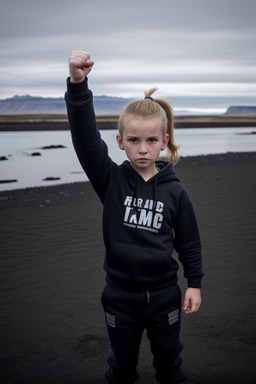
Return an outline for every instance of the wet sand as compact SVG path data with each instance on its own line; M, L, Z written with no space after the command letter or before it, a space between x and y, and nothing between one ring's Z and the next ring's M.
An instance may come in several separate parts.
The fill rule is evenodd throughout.
M2 384L41 383L69 383L98 384L105 383L106 358L110 349L100 299L104 283L103 259L104 249L101 234L101 205L89 182L56 186L0 192L1 219L0 224L0 277L1 291L0 314L1 333L0 340L0 372ZM245 383L254 383L256 375L255 356L256 314L255 303L256 205L256 153L243 153L183 158L176 167L177 173L188 191L195 207L201 234L204 258L203 301L200 311L194 316L182 316L183 367L188 376L188 384ZM141 376L139 384L154 384L154 374L149 344L144 335L140 353L139 368ZM180 268L180 284L184 293L185 282Z

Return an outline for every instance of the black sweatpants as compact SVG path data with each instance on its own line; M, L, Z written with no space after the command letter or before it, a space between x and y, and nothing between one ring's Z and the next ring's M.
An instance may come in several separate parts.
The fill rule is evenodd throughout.
M184 381L186 377L181 368L182 359L179 355L182 349L182 345L179 338L180 330L181 292L178 285L174 285L166 288L157 290L140 292L130 291L107 284L104 289L102 295L102 304L105 312L107 328L112 350L108 359L109 367L106 373L106 377L111 383L126 384L134 383L140 377L137 370L139 350L143 331L147 329L147 336L150 342L152 352L154 357L153 364L156 371L156 379L162 384L175 384Z

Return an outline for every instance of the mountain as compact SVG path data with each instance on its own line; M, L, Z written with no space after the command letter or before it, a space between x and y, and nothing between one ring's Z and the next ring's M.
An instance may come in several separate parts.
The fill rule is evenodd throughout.
M230 106L225 113L226 114L230 114L230 115L234 114L245 115L256 115L256 106Z
M66 108L64 98L53 98L33 97L29 95L23 96L16 96L15 97L0 100L0 115L3 114L9 115L16 114L66 114ZM96 115L118 115L125 106L134 99L117 97L113 97L104 95L102 96L94 96L94 104ZM231 115L256 115L256 106L240 106L238 105L229 107L225 113ZM187 100L183 97L182 100L176 98L175 101L179 107L184 104L191 105L193 106L192 100ZM186 110L186 106L183 108L178 108L178 113L183 115L196 114L190 110ZM200 107L204 107L203 100L196 100L201 105L195 105L199 111ZM171 102L174 107L174 114L175 112L175 103ZM205 114L205 112L201 112L201 114ZM212 115L212 112L208 113Z
M0 100L0 114L34 114L38 113L65 114L66 112L66 108L65 103L63 98L53 98L33 97L28 95L24 96L17 96L2 100ZM121 98L117 97L109 97L104 95L102 96L94 96L94 104L95 110L97 115L110 114L119 114L121 111L132 99Z

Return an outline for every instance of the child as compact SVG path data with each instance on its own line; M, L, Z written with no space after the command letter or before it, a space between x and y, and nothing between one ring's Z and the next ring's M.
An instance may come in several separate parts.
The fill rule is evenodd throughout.
M81 51L71 52L69 64L70 77L67 81L67 92L65 96L74 147L81 164L103 204L103 235L106 251L104 265L106 273L106 285L102 294L102 303L105 313L107 328L112 350L108 360L109 368L106 373L106 378L110 383L129 384L138 380L139 376L137 369L139 349L143 330L147 328L147 336L150 341L157 382L171 384L183 382L186 377L181 368L181 356L182 345L179 339L180 327L181 293L177 283L178 264L172 257L173 248L177 251L188 282L183 308L186 314L196 313L202 300L200 292L202 274L201 248L197 223L191 201L174 171L172 163L177 161L177 148L174 141L172 110L167 101L150 97L155 90L149 90L144 100L136 101L129 104L122 113L119 120L119 132L117 142L120 149L125 151L129 160L119 166L110 159L107 148L97 128L93 106L93 96L87 85L87 76L94 64L88 53ZM160 152L167 148L171 162L157 161Z

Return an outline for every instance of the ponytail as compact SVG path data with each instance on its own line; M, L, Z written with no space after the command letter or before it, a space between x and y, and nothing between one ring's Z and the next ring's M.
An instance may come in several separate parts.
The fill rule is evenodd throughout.
M172 161L173 164L176 164L178 161L178 150L180 147L180 145L176 145L174 135L174 120L172 107L168 101L164 99L154 99L150 96L158 89L156 88L150 88L149 90L144 92L146 98L150 98L160 106L165 112L167 119L167 126L166 133L169 134L169 139L167 147L167 154L166 159Z

